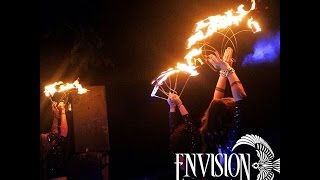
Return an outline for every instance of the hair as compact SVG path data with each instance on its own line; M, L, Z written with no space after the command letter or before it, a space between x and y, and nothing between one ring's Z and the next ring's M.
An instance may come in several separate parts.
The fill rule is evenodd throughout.
M45 166L46 156L49 150L50 146L49 142L48 142L47 138L49 134L50 133L45 133L47 134L41 134L40 137L40 158L41 166Z
M46 160L46 158L50 149L56 144L56 139L55 141L57 134L53 132L48 132L50 133L40 134L40 157L43 162L47 161Z
M211 144L212 146L216 146L218 144L222 144L226 143L227 139L227 136L229 128L233 125L233 121L235 102L233 98L223 98L221 99L216 99L212 100L209 106L205 112L202 119L202 125L200 129L200 133L204 139L204 141L206 145Z

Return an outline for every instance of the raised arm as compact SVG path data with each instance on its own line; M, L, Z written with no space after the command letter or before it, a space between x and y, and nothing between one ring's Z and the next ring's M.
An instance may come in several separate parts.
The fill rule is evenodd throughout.
M220 75L216 85L215 87L213 99L220 99L224 97L226 84L227 78L223 76Z
M172 99L168 97L167 101L169 106L169 122L170 134L173 133L174 130L181 124L183 124L183 122L181 118L178 114L178 112L176 112L176 104L171 100Z
M176 129L175 138L172 139L178 139L176 138L183 140L184 139L186 143L186 147L182 148L185 149L187 153L188 152L200 152L200 146L201 138L198 130L197 129L196 123L190 116L187 110L183 104L179 96L175 94L170 93L168 99L168 104L170 105L170 113L174 113L172 111L176 112L175 111L175 110L177 106L182 117L183 122L182 126L180 126ZM178 142L173 141L171 145L171 146L175 146L178 144L174 144ZM184 130L186 134L181 133L183 132ZM174 103L174 107L171 107L171 105L173 106Z
M65 105L64 102L60 102L58 106L58 107L60 114L61 121L60 132L61 136L66 137L67 137L68 133L68 127L66 115Z
M233 97L235 100L236 101L242 100L243 99L247 97L243 86L235 71L231 68L229 66L228 71L229 73L227 77L230 84Z
M176 106L177 106L179 110L181 115L183 116L189 114L187 110L183 104L179 96L175 94L171 93L170 93L168 98L168 102L170 102L175 105L173 108L171 108L171 105L170 107L170 111L171 113L171 109L173 111L175 111L175 107Z
M51 128L51 132L56 133L58 133L59 132L58 127L58 120L60 117L60 113L56 102L53 102L51 106L52 113L53 115L53 119Z
M225 77L222 71L220 71L220 75L216 85L214 91L213 99L220 99L224 97L226 84L227 80L227 79L226 75ZM232 55L233 51L229 46L225 51L224 53L223 60L229 64L232 68ZM208 60L212 62L214 58L220 58L218 53L216 52L215 51L215 55L211 54L207 57L210 59Z
M247 96L241 82L238 77L235 71L232 67L228 62L224 61L217 55L216 56L212 55L215 57L210 59L212 64L213 64L220 69L221 69L220 74L221 75L227 78L230 84L233 97L235 100L236 101L242 100L243 99ZM219 78L220 80L220 77Z

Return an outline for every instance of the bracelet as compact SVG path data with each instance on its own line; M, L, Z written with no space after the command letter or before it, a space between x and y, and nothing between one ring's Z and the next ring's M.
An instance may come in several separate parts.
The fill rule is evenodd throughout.
M227 75L227 71L222 70L221 69L219 73L220 75L221 76L227 78L226 73Z
M235 71L231 66L229 69L225 70L220 70L220 75L224 77L228 77L228 75L235 72Z
M59 113L62 115L62 114L66 114L64 111L63 113Z
M225 92L225 89L218 87L216 87L215 90L220 92L223 93Z
M229 85L231 86L231 87L236 84L243 84L239 81L235 81Z
M178 109L179 108L184 104L180 103L182 104L178 105Z

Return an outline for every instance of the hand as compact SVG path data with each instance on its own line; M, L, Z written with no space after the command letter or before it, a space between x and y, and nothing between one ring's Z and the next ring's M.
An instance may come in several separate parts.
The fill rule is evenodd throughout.
M51 107L54 117L57 117L58 118L60 114L59 111L58 107L57 106L57 102L53 102Z
M167 100L167 101L170 107L171 108L175 108L176 104L172 101L172 98L170 98L171 96L170 97L171 93L170 92Z
M220 54L219 56L218 52L214 52L215 54L215 55L213 54L205 55L205 58L209 66L215 71L219 70L219 68L217 64L216 64L214 59L219 58L220 58Z
M218 52L215 52L215 55L211 54L207 56L209 64L210 63L213 67L214 65L214 68L221 70L226 70L230 67L231 67L227 62L220 58L220 56Z
M177 105L178 107L183 104L182 103L182 102L180 98L177 94L169 93L168 100L168 104L170 105L171 104ZM170 101L170 104L169 103Z
M65 103L63 102L59 102L58 108L60 112L64 112L65 110Z
M223 61L227 62L230 66L231 68L233 63L232 56L233 52L232 48L228 47L225 51L224 53L223 60Z

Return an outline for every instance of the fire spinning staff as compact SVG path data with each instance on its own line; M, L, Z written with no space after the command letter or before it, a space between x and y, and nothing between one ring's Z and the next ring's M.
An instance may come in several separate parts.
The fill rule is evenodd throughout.
M87 92L88 91L87 89L82 87L82 86L79 82L79 78L72 83L63 83L62 81L56 82L52 84L45 86L44 94L45 92L45 94L51 101L53 104L53 100L52 99L55 93L63 93L63 94L58 102L62 101L64 98L68 98L68 94L72 91L76 90L78 94L82 94Z
M218 31L220 30L224 30L234 25L238 26L244 17L251 11L255 9L255 0L251 0L251 8L247 11L243 9L244 5L238 5L237 11L229 10L224 13L224 15L209 16L209 17L196 23L197 25L194 31L195 32L188 40L187 49L191 49L184 58L187 63L186 64L178 62L176 68L170 68L166 71L163 71L155 80L151 81L154 87L150 97L155 97L166 100L167 98L156 95L159 89L166 97L170 93L174 93L178 94L176 89L177 81L177 75L176 77L176 81L173 88L171 86L171 82L170 78L169 78L170 84L166 83L167 78L171 76L178 73L183 72L189 76L184 85L179 95L181 95L187 82L188 82L190 76L196 76L200 73L196 72L197 64L203 65L204 64L201 58L194 58L202 54L202 47L206 46L212 49L204 50L204 52L211 52L215 53L218 52L216 49L209 45L204 43L199 43L205 40L214 34L221 34L228 39L225 45L229 42L231 42L235 51L237 46L232 43L231 38L235 38L235 35L239 33L233 34L232 37L228 37L224 34ZM258 22L254 21L252 17L247 20L247 24L249 28L253 33L261 31L261 29ZM226 53L230 55L230 48L223 47L220 51L226 49ZM191 48L196 44L203 45L199 48ZM164 82L169 91L165 91L164 87L162 87ZM205 62L210 66L210 65L205 58Z

